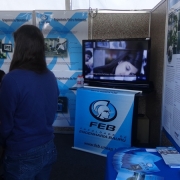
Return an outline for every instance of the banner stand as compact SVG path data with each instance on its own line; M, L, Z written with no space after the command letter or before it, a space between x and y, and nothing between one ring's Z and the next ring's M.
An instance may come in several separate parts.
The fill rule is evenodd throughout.
M90 151L85 149L74 147L72 147L73 149L82 151L90 153L97 155L104 156L102 157L107 157L107 155L105 154L97 153L93 151Z
M132 146L132 134L134 135L135 131L131 129L137 125L137 124L133 122L133 116L135 116L134 107L135 95L141 91L122 90L116 89L92 88L87 88L77 88L76 105L75 125L74 134L74 149L82 150L88 152L104 156L110 151L113 151L121 147L126 147L128 148Z

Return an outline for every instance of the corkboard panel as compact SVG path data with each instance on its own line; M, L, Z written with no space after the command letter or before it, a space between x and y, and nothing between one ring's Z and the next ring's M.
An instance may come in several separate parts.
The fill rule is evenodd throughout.
M98 13L96 17L90 20L91 22L92 20L92 38L95 39L106 39L111 38L109 39L120 38L130 38L149 37L149 29L150 13L102 13Z
M166 2L164 2L154 10L151 14L151 26L150 30L151 40L151 67L150 78L153 82L154 83L155 91L152 95L148 96L147 101L146 111L148 116L150 120L150 141L152 144L159 145L160 141L161 122L162 102L162 91L163 83L164 63L164 52L165 34L166 14Z
M169 138L168 140L164 132L162 132L161 139L161 146L172 146L174 145L170 142Z

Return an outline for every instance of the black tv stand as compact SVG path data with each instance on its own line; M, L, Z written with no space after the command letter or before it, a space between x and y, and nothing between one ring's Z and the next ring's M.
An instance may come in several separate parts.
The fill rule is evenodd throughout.
M87 85L90 86L91 88L91 86L99 88L97 87L99 87L119 89L135 90L138 90L144 92L152 92L154 90L154 86L152 81L149 81L151 82L141 84L129 83L122 83L118 84L108 83L99 83L93 82L92 84L92 82Z

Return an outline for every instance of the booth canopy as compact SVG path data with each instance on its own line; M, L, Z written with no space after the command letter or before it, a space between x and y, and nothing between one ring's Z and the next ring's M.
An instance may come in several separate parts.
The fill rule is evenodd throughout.
M152 9L162 0L97 0L72 0L72 9L87 9L90 7L93 9L97 8L99 9L103 9L120 10L137 10Z
M49 0L39 1L35 0L27 1L24 4L24 0L15 0L17 1L9 0L5 0L7 1L2 1L0 6L0 10L67 10L67 7L70 7L70 10L81 9L87 9L91 8L94 9L98 9L123 10L138 10L151 9L155 7L161 0L97 0Z

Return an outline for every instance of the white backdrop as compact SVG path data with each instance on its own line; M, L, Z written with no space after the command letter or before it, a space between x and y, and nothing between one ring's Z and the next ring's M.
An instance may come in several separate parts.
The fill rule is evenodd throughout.
M90 6L93 9L97 8L100 9L108 9L125 10L136 10L151 9L155 7L161 0L71 0L72 2L72 9L89 9Z
M0 6L0 10L37 10L35 9L42 10L65 10L65 0L44 0L46 1L38 0L32 0L28 1L22 0L4 0L6 1L1 1Z
M164 57L164 73L163 94L162 115L162 127L164 128L168 138L170 139L171 143L175 146L178 151L180 151L180 92L180 38L180 0L169 0L167 1L168 5L167 15L166 28L166 41Z
M33 0L29 1L19 0L8 0L4 1L1 1L0 8L0 10L65 10L65 2L71 4L72 10L79 9L89 9L89 7L93 8L93 9L97 8L98 9L107 9L126 10L134 10L151 9L155 7L159 2L164 0L43 0L45 1L39 0ZM176 0L175 0L173 1L178 1Z

